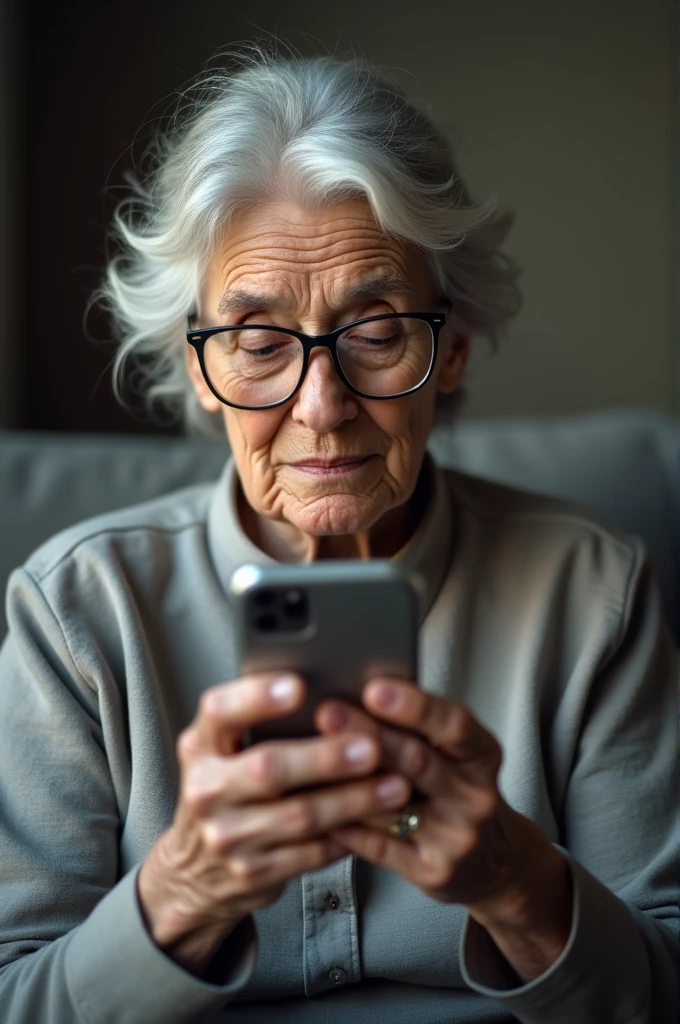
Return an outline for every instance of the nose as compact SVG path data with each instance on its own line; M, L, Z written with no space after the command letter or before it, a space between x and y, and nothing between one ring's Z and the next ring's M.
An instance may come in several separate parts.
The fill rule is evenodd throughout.
M330 353L322 348L315 348L310 354L309 363L304 381L295 398L292 414L294 420L321 435L339 428L344 422L355 418L359 410L357 399L336 373Z

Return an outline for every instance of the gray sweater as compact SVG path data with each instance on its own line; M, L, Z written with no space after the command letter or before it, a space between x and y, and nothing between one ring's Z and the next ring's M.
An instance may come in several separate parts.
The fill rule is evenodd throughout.
M236 514L234 470L229 463L217 485L196 487L75 526L43 545L11 579L8 594L9 635L0 653L0 1021L4 1024L175 1024L182 1022L368 1022L372 1024L519 1021L536 1024L677 1024L680 1008L676 653L663 622L657 587L640 541L606 529L572 506L456 473L436 473L435 494L423 524L397 557L423 574L428 585L420 636L423 689L464 701L503 744L502 793L513 807L536 822L569 860L574 886L573 926L566 948L549 970L529 984L520 984L490 940L460 906L440 905L396 875L350 857L291 881L279 901L245 921L224 943L207 978L194 978L157 949L145 930L136 898L135 877L153 842L171 823L177 796L176 736L193 718L201 691L238 674L226 581L242 561L270 561L244 535Z

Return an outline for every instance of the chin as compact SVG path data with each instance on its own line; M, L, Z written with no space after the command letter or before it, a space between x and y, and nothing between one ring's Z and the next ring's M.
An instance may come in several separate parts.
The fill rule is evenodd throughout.
M302 509L298 509L287 518L303 532L313 536L339 536L364 532L372 527L388 509L370 498L361 498L348 495L330 495L316 500Z

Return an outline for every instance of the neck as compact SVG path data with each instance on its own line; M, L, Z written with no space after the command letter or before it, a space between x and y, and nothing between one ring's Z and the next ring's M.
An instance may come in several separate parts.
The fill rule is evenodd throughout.
M269 556L281 562L312 562L320 560L386 558L392 557L405 545L417 528L425 511L429 495L429 474L424 463L414 491L409 500L386 513L368 530L351 534L318 536L305 533L289 522L272 520L255 512L246 500L240 487L238 493L238 511L243 528L251 541Z

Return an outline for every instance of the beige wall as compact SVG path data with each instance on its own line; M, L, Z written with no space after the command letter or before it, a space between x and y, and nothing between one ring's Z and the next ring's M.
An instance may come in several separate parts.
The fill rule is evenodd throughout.
M159 0L118 0L119 17L112 21L109 6L78 1L68 18L33 14L33 42L48 61L51 110L34 98L34 144L29 166L34 212L29 243L35 267L45 231L65 242L47 249L53 272L42 281L42 297L77 344L88 283L78 267L101 262L104 230L101 195L108 176L115 185L128 163L128 148L137 129L164 106L163 100L217 48L272 30L309 52L315 38L332 50L354 49L402 71L402 82L426 103L458 143L459 164L478 198L494 193L518 215L509 248L524 267L525 306L496 357L490 358L485 342L478 343L469 377L471 416L561 414L614 406L644 406L670 413L675 408L680 379L672 342L672 124L675 98L673 0L284 0L249 0L247 6L196 0L190 5L168 5ZM0 153L0 425L21 420L14 399L21 346L10 368L9 320L22 294L7 272L16 264L20 236L12 240L2 226L16 205L6 186L6 151ZM48 375L31 415L48 426L65 422ZM52 198L53 178L42 169L43 150L52 151L66 203ZM78 347L79 366L89 366L93 382L106 374L103 358ZM18 0L0 0L0 47L19 52L6 31L6 12ZM91 430L98 405L89 400L68 425ZM72 403L97 387L76 383ZM7 84L0 92L0 115L8 112ZM55 53L46 51L45 38L59 38ZM12 70L0 52L0 79Z
M678 378L672 343L672 123L674 92L673 7L671 0L485 0L373 3L351 0L329 7L310 0L285 5L254 3L251 24L285 33L296 29L317 37L331 47L353 44L367 56L416 74L419 98L432 101L434 113L459 141L459 163L478 197L493 193L517 211L517 220L509 248L524 267L525 306L498 355L489 359L486 343L481 342L470 373L471 415L558 414L603 407L634 405L672 412L676 401Z
M605 406L640 405L673 412L678 383L673 341L672 215L672 160L673 60L671 5L664 0L579 0L568 4L466 4L464 25L471 42L483 29L485 12L494 7L493 30L486 33L491 89L485 87L485 70L470 48L460 44L453 80L453 111L465 133L461 163L480 193L495 191L518 212L510 248L524 267L525 307L497 358L478 359L471 372L471 414L564 413ZM518 17L517 9L534 9L537 18ZM446 85L439 77L437 108Z

